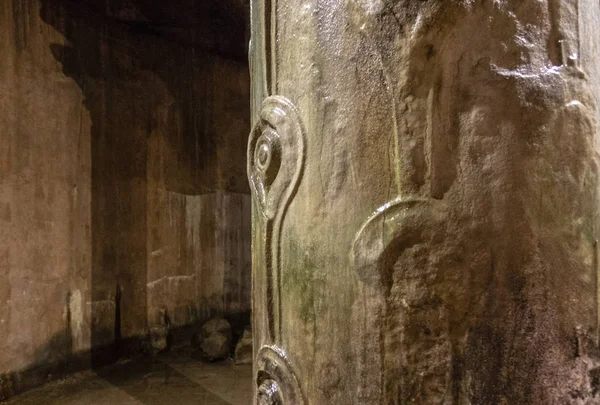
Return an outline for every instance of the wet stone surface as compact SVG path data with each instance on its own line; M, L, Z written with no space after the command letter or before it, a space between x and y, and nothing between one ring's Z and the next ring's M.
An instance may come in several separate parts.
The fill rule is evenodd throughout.
M176 397L178 405L248 405L251 401L252 388L251 381L251 366L236 366L231 361L216 363L206 363L191 359L189 350L165 354L151 358L140 359L122 363L93 372L82 373L64 380L49 384L43 387L15 397L2 404L7 405L124 405L155 405L171 403Z

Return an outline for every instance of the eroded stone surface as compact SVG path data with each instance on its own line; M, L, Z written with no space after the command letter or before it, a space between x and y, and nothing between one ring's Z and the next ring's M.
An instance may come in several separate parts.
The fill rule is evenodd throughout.
M295 0L283 2L253 2L253 117L257 126L264 98L275 95L284 97L296 107L306 132L306 160L302 179L284 215L279 244L270 248L269 224L256 207L254 240L255 308L279 308L281 335L265 333L273 322L262 312L255 313L255 342L259 347L273 345L284 351L307 403L379 404L590 404L599 402L597 387L599 308L597 233L598 225L598 98L600 94L600 39L592 33L600 20L600 4L589 0L498 1L336 1ZM269 266L274 253L280 257L278 281L269 291ZM262 21L275 28L275 39L262 30ZM273 18L265 5L276 6Z
M220 318L213 318L202 325L200 332L202 336L200 345L204 358L210 361L222 360L227 358L230 354L232 345L232 329L230 324L227 320ZM196 340L200 340L199 336Z
M243 365L252 364L253 360L253 339L251 330L246 329L243 334L241 338L237 343L234 354L234 358L235 364L239 365Z
M222 318L214 318L202 324L201 331L202 335L206 338L210 336L215 333L219 333L227 337L230 341L232 337L232 329L230 323L226 320Z
M201 345L201 348L205 358L210 361L222 360L227 358L229 356L231 347L231 341L228 337L223 334L218 332L214 332L204 339Z

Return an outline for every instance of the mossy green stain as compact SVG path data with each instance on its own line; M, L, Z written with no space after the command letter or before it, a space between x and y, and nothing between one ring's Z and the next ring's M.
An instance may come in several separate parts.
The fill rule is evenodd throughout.
M298 306L300 318L306 323L314 323L316 318L315 306L316 290L318 283L316 275L319 269L319 266L315 259L317 255L316 251L313 247L303 248L292 238L289 238L286 242L286 265L282 269L282 292L284 296L297 300L296 305Z

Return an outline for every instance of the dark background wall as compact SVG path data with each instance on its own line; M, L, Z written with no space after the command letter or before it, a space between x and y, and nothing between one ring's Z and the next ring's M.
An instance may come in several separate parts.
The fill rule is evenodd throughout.
M0 244L0 399L40 382L53 370L102 364L149 347L163 348L166 341L212 316L221 314L243 323L250 311L250 201L245 172L245 148L249 125L249 78L246 54L248 9L246 0L217 1L89 0L9 0L0 2Z

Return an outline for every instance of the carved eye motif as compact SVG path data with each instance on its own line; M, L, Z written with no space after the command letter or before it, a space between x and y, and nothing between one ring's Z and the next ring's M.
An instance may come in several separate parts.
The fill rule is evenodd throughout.
M278 96L273 96L266 99L263 103L260 118L251 133L248 148L248 173L250 185L263 214L269 219L273 219L278 211L282 213L284 207L295 191L302 173L304 162L304 133L298 112L292 103L284 97Z
M264 131L257 141L254 153L254 164L266 187L267 186L271 185L277 176L281 163L281 147L278 133L269 128Z
M256 401L258 405L304 405L304 399L297 380L287 360L285 352L276 346L263 346L259 351L256 359L257 373Z
M283 405L283 400L281 396L281 391L278 384L273 380L269 379L265 379L261 384L258 389L257 395L258 401L258 405Z
M272 155L272 151L271 142L268 136L263 135L258 141L255 153L256 161L255 163L259 170L263 171L263 172L267 170L271 161Z

